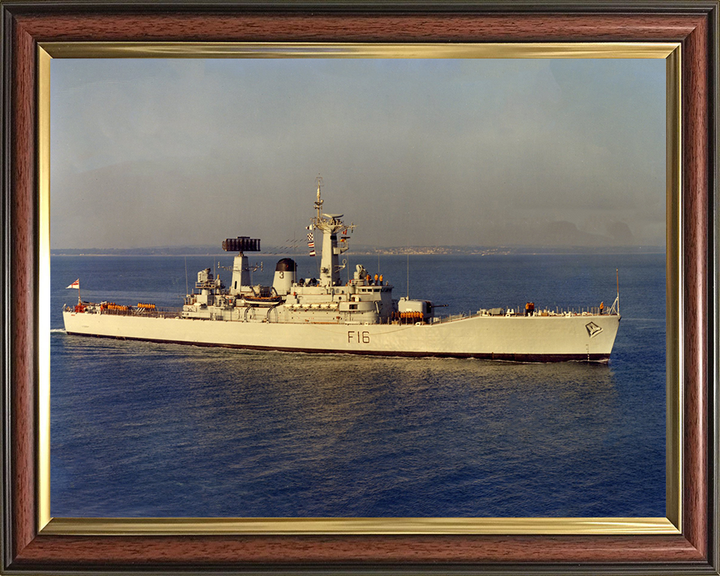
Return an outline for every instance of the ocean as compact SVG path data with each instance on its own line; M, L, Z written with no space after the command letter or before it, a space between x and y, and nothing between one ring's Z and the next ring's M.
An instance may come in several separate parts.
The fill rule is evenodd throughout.
M616 294L616 268L619 272L622 321L609 364L564 363L532 364L468 359L394 358L249 351L70 336L63 332L61 305L75 303L78 292L65 288L79 277L82 299L132 304L151 301L160 307L177 307L199 269L213 268L228 282L233 256L52 256L51 267L51 515L59 517L665 517L665 258L664 254L619 254L349 256L349 269L362 262L372 275L378 271L395 287L394 298L407 294L445 305L440 314L469 313L481 308L522 306L532 300L538 308L611 306ZM260 255L249 260L264 263L253 275L253 283L271 284L276 256ZM318 259L298 256L298 275L317 278Z

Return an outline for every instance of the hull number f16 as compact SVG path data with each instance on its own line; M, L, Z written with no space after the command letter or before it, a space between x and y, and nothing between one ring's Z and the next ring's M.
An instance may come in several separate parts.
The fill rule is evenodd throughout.
M366 344L370 343L370 335L368 331L348 331L347 336L347 342L349 343L353 342Z

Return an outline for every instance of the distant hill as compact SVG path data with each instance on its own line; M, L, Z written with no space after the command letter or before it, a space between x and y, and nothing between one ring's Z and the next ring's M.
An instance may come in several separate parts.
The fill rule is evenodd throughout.
M51 255L55 256L66 255L80 256L81 255L93 256L101 255L128 256L133 255L138 256L189 255L215 255L224 253L220 247L215 245L206 245L204 246L168 246L152 247L130 248L91 248L71 249L55 248L51 249Z
M662 246L500 246L493 247L483 246L425 246L377 247L354 245L348 254L363 255L484 255L530 254L611 253L664 253L666 249ZM136 248L99 248L65 249L59 248L51 250L51 256L167 256L200 255L227 255L217 245L204 245L202 246L167 246ZM302 249L288 250L287 246L276 247L270 246L263 249L259 254L274 255L306 255L308 250Z

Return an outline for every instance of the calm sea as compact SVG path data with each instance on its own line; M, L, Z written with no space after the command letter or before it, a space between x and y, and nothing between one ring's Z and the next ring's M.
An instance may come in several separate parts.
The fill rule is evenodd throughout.
M75 302L78 293L64 288L80 277L82 299L178 306L186 289L186 264L191 287L198 269L232 265L228 256L134 257L57 256L52 258L51 407L51 512L53 516L400 517L665 516L665 255L601 255L410 256L409 295L448 305L439 311L450 314L498 306L580 307L612 304L616 290L615 268L620 270L622 320L610 364L527 364L460 359L383 358L245 351L67 336L62 330L61 306ZM407 292L408 262L405 256L367 257L349 257L351 267L362 261L373 275L378 268L400 297ZM253 282L271 284L276 257L260 256L265 270L255 272ZM301 276L317 276L317 260L297 256ZM221 277L228 281L230 273L218 268Z

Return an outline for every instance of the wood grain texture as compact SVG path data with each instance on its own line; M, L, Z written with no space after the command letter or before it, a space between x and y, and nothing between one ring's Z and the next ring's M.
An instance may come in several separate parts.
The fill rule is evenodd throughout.
M630 562L650 558L656 562L698 562L704 558L682 537L586 537L498 536L482 537L460 536L384 537L380 536L328 537L299 536L291 537L64 537L39 537L24 551L17 565L37 568L44 564L70 560L79 566L120 565L133 561L151 565L197 565L205 567L238 564L316 564L349 563L376 564L421 563L484 564L504 562L583 563L607 563Z
M35 446L34 383L36 375L34 357L35 343L33 291L35 272L35 126L34 44L31 36L20 31L13 38L13 51L15 55L14 80L12 84L13 114L12 136L13 140L11 180L12 192L10 215L13 225L10 257L11 261L10 281L13 304L11 311L11 377L12 389L11 402L13 525L14 535L13 550L16 555L35 537Z
M638 16L619 14L591 16L572 14L502 14L482 15L412 14L383 16L370 14L349 15L314 13L310 16L287 13L233 15L221 14L184 14L54 15L24 15L18 17L19 25L39 41L139 40L174 41L330 41L362 42L366 41L407 42L596 41L662 40L684 38L697 27L701 19L696 15L670 17L666 16L642 17L642 25L638 26Z
M685 397L685 421L684 474L685 495L683 505L684 535L703 555L707 554L708 456L707 429L707 379L709 374L707 320L711 287L708 283L707 269L708 239L713 233L708 229L709 187L708 154L709 122L709 87L708 82L709 48L706 22L702 22L687 39L685 46L683 89L684 169L683 235L685 276L684 282L685 300L685 382L689 383Z
M711 162L708 155L710 43L717 41L707 23L711 16L701 11L666 13L455 13L430 12L404 13L273 12L225 10L214 13L163 11L98 13L91 10L46 10L41 13L23 9L14 14L13 155L12 220L14 241L12 257L13 290L19 304L13 308L13 402L12 406L13 458L12 508L13 515L12 568L27 571L49 568L172 567L193 568L319 566L479 566L532 563L569 564L590 563L605 567L638 564L708 571L708 431L707 380L709 376L707 323L709 288L707 275ZM34 42L39 41L80 41L85 40L279 41L487 42L506 41L683 41L683 53L684 255L685 360L684 523L684 536L572 537L513 536L213 537L72 537L36 535L34 488L34 300L24 288L32 285L35 267Z

